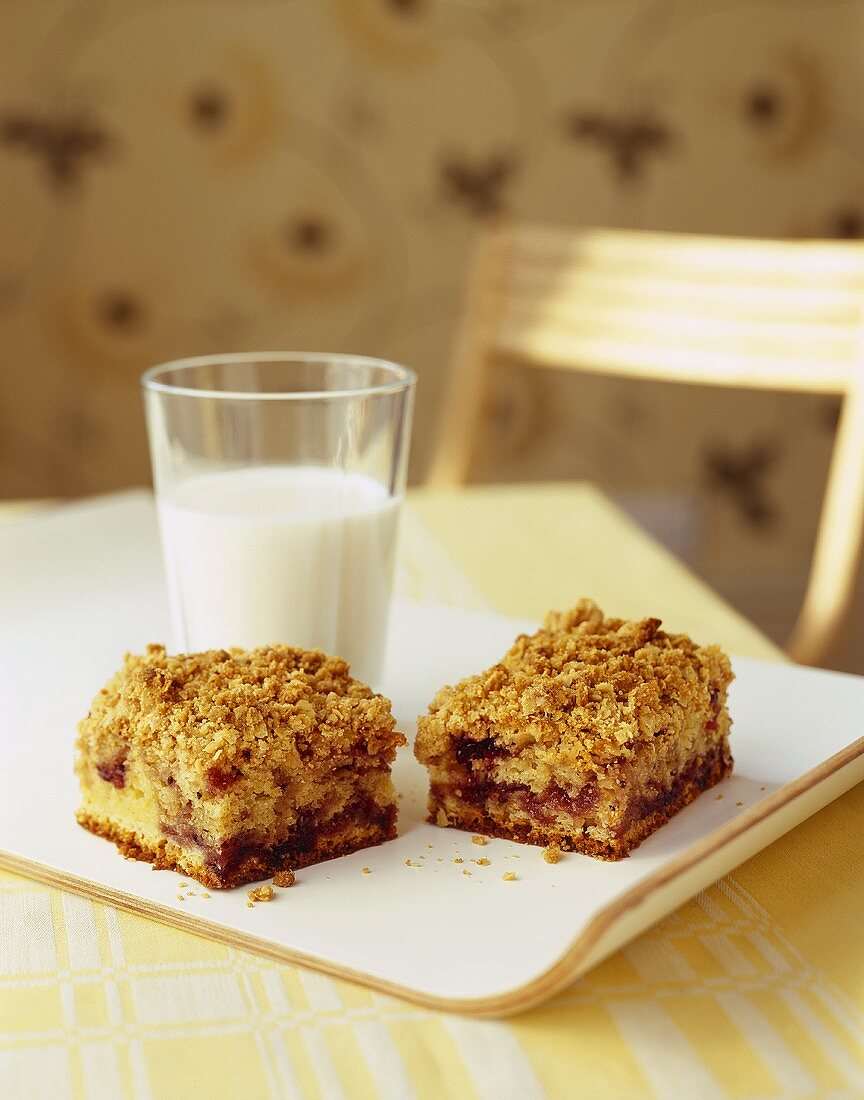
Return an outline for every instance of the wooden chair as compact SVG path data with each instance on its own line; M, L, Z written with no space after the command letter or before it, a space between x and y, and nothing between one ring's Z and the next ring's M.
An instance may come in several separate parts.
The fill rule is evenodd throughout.
M861 350L864 313L864 245L855 242L757 240L610 230L576 230L504 225L489 231L481 243L474 268L467 309L444 402L440 437L427 482L435 487L467 482L484 415L496 360L503 356L534 366L691 383L842 395L842 406L805 597L786 650L795 660L814 664L827 651L849 607L855 587L864 527L864 357Z

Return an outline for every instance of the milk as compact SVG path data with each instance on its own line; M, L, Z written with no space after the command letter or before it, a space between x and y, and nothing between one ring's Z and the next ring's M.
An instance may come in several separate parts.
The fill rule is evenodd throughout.
M158 504L178 647L187 651L236 646L247 648L274 643L321 649L349 660L355 677L373 684L380 682L397 532L398 503L382 485L367 476L318 467L273 466L238 469L190 478Z

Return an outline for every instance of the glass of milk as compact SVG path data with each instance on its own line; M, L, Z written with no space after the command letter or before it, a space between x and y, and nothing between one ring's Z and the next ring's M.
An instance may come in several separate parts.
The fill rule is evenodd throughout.
M142 378L159 519L173 614L175 648L187 652L236 646L247 648L276 643L319 649L349 660L354 676L374 686L380 684L395 557L398 515L405 484L415 380L413 371L383 360L348 355L263 353L222 355L180 360L152 368Z

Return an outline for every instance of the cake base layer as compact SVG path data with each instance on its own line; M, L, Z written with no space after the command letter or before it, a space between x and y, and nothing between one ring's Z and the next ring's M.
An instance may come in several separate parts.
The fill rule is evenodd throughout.
M226 889L255 882L286 870L294 870L338 857L382 843L396 836L396 806L389 806L361 815L338 814L319 831L297 830L287 841L267 846L246 835L228 838L218 849L180 843L168 836L157 839L148 838L107 818L101 818L82 809L76 815L78 823L87 830L114 843L124 858L150 862L155 870L171 870L189 876L210 889Z
M428 806L430 823L541 846L551 845L610 861L623 859L644 840L705 791L732 773L733 762L727 745L718 745L683 769L667 789L649 797L634 797L621 828L607 831L605 836L589 835L581 819L570 834L562 834L560 826L553 828L536 818L530 822L510 820L507 813L508 800L518 801L521 809L520 791L488 783L484 796L475 802L456 792L460 784L431 783ZM497 812L493 812L488 793L494 793Z

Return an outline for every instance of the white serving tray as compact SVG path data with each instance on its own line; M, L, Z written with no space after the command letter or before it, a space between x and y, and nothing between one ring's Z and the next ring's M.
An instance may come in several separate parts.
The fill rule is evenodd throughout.
M465 834L424 824L425 773L403 749L394 774L402 799L399 837L388 844L298 872L297 886L250 910L245 888L203 896L192 880L120 858L112 845L79 829L73 818L78 798L71 764L76 724L125 651L168 637L168 619L152 502L142 493L64 508L0 528L0 865L223 942L352 980L427 1006L469 1013L503 1016L544 1000L675 907L864 778L864 678L735 659L737 678L730 695L736 773L683 811L624 861L608 864L570 853L554 866L542 861L539 849L494 839L480 848ZM488 614L397 602L393 617L385 689L406 734L438 687L493 662L528 623ZM197 892L178 889L184 880ZM488 868L471 861L488 857Z

